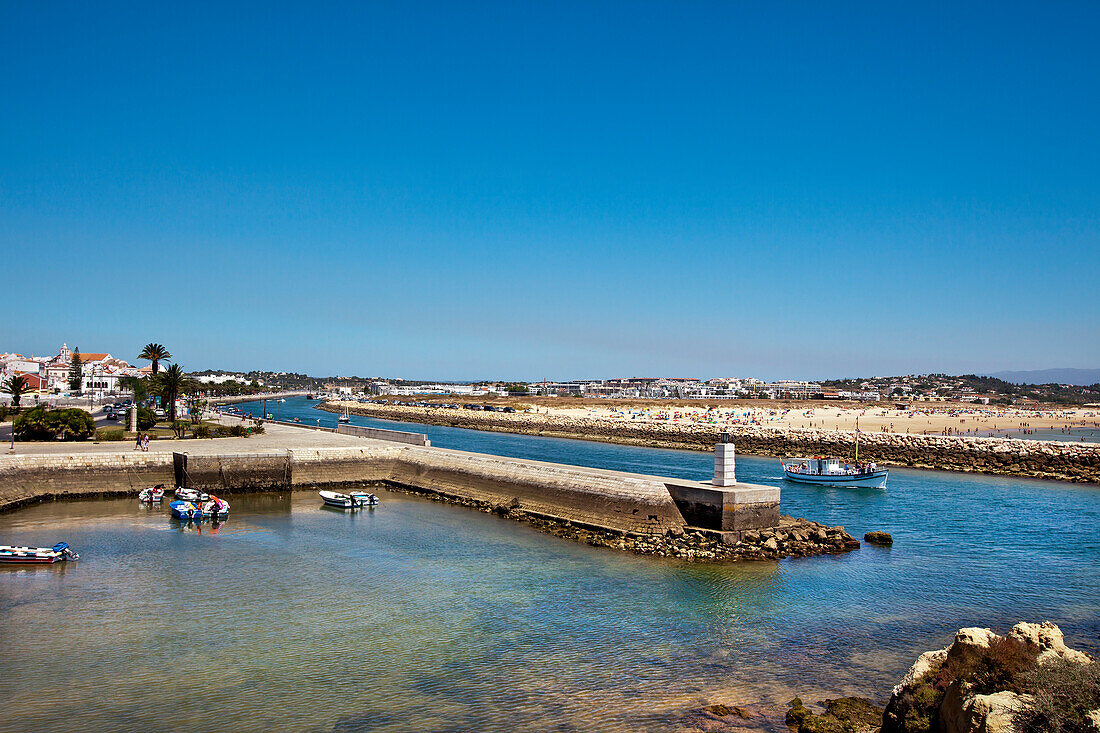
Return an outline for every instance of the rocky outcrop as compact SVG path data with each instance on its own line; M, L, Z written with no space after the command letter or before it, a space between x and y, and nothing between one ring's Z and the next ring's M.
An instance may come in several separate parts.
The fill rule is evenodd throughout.
M1037 661L1042 665L1060 659L1084 664L1090 662L1091 658L1086 653L1067 647L1064 642L1064 636L1059 627L1048 621L1039 624L1022 622L1015 625L1007 637L1020 641L1038 649Z
M1015 715L1023 710L1028 700L1027 696L1008 691L1003 691L991 694L966 694L966 686L961 684L949 689L941 708L941 727L944 733L1014 733L1017 729L1014 723Z
M870 544L882 546L892 546L893 542L892 537L889 533L882 531L870 531L865 534L864 540Z
M730 432L739 452L775 456L802 456L820 454L850 455L853 447L853 432L755 426L725 426L654 422L604 418L572 417L539 413L503 413L329 401L318 408L340 413L347 407L353 414L482 430L585 439L633 445L711 451L723 431ZM860 458L891 465L1100 483L1100 444L956 436L940 436L888 433L860 433Z
M1061 629L1049 622L1037 623L1018 623L1005 637L985 628L965 628L958 631L950 647L922 654L892 693L883 715L882 733L910 733L934 731L945 733L1022 733L1024 722L1042 716L1030 715L1039 698L1050 698L1053 694L1067 699L1075 695L1089 701L1100 695L1095 682L1085 682L1086 688L1071 690L1055 676L1053 683L1043 676L1044 668L1071 669L1070 678L1098 679L1096 675L1080 675L1071 671L1093 663L1087 654L1066 647ZM1049 685L1057 687L1056 693L1051 692ZM1063 698L1059 705L1068 705Z

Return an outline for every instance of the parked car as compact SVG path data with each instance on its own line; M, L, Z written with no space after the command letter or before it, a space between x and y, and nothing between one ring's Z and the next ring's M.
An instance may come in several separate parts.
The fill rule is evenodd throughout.
M501 411L507 413L515 413L516 411L514 407L508 406L504 406L506 407L501 408Z

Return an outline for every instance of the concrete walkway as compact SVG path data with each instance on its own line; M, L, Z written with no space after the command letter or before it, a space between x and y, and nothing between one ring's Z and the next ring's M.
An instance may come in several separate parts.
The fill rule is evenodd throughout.
M148 453L161 453L184 452L196 454L223 454L250 453L268 450L278 450L312 448L351 447L362 446L364 438L265 422L265 434L242 438L188 439L183 440L171 439L150 440ZM112 454L136 453L133 440L98 442L89 441L71 441L15 443L14 453L10 451L11 443L0 444L0 465L6 455L65 455L95 453ZM244 419L230 416L221 416L214 419L225 425L242 424Z

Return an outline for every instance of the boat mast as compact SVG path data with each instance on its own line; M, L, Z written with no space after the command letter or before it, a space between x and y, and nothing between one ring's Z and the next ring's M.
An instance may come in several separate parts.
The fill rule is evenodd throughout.
M855 462L858 463L858 451L859 437L858 414L856 417L856 426L855 449Z

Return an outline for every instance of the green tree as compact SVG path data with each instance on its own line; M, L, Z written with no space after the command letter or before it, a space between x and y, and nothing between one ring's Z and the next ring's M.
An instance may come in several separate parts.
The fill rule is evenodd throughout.
M96 430L94 420L88 412L77 408L48 410L43 405L30 410L16 418L12 425L18 440L52 440L60 437L66 440L83 440L92 436Z
M170 422L174 422L176 418L176 408L175 401L185 389L187 380L181 367L177 364L170 364L157 379L157 385Z
M146 379L141 377L125 376L120 378L119 383L121 388L132 392L134 403L140 405L148 398L148 392Z
M80 393L82 382L82 361L81 363L79 347L73 352L70 364L69 375L68 379L70 391Z
M137 427L139 431L146 431L152 429L158 422L155 412L147 407L138 407Z
M151 361L151 365L153 376L157 375L159 368L159 362L163 360L165 361L172 358L171 355L164 346L156 343L149 343L143 349L137 358Z
M20 409L21 396L31 391L30 386L24 376L20 375L16 375L5 381L0 389L11 396L11 401L13 412L18 413Z

